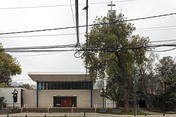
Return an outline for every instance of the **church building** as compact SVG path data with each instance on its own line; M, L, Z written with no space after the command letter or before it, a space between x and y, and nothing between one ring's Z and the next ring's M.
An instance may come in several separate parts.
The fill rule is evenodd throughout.
M89 74L72 73L68 74L54 73L28 73L29 77L34 81L35 81L37 85L37 89L35 90L26 90L23 92L24 104L26 104L28 109L29 108L48 108L49 106L54 107L72 107L72 106L80 108L93 108L94 103L95 104L102 104L104 99L100 96L100 92L101 93L99 89L95 89L94 91L93 87L94 83L91 81L90 76Z

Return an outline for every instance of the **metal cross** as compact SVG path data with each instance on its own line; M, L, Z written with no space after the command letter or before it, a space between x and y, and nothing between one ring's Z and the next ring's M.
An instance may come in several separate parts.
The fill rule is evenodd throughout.
M110 5L109 3L107 6L111 6L111 10L112 10L112 6L116 6L116 4L112 4L112 0Z

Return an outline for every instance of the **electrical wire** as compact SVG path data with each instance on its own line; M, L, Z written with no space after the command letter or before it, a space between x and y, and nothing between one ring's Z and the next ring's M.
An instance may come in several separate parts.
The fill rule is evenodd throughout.
M11 32L4 33L0 33L0 35L4 35L13 34L26 33L39 32L52 31L57 30L61 30L66 29L77 28L75 26L71 26L69 27L57 28L47 29L35 30L25 31ZM85 25L81 26L84 27L84 26Z
M70 5L72 14L73 23L75 27L74 15L73 12L72 3L71 5L71 0L69 0L70 1Z
M27 47L23 47L9 48L3 48L3 50L13 50L18 49L16 50L23 49L43 49L56 48L69 48L76 47L76 44L71 44L67 45L60 45L46 46L39 46Z
M165 16L176 15L176 13L168 13L170 14L165 14L152 16L140 18L131 19L127 20L123 20L126 21L134 21L147 19L156 18Z
M70 35L76 35L76 33L64 33L64 34L47 34L48 35L0 36L0 39L5 39L5 38L30 38L30 37L52 37L52 36L70 36ZM150 41L149 43L151 43L151 42L160 42L160 41ZM85 33L83 32L82 33L78 33L82 35L85 35ZM156 29L155 31L157 31ZM167 40L164 40L167 41ZM176 41L176 40L173 40ZM151 27L152 28L152 27ZM168 41L169 41L169 40ZM161 42L162 42L162 41Z
M73 51L77 51L75 50L71 50L73 49L69 50L2 50L5 52L62 52Z
M20 47L10 48L6 48L0 49L7 52L21 51L19 52L23 51L26 51L30 50L31 51L35 51L35 49L45 49L46 50L46 49L57 48L76 48L76 44L71 44L69 45L61 45L47 46L40 46L26 47ZM156 45L150 45L147 47L153 47L168 46L176 46L172 44L174 43L171 44L166 44L158 45L154 44ZM89 51L96 50L100 50L96 48L94 49L89 49ZM88 49L81 49L77 51L83 51ZM104 50L109 49L107 48L102 49ZM47 50L47 51L51 52L49 51L53 51L51 50ZM132 48L126 48L129 49L134 49ZM59 51L57 50L53 50L54 51ZM112 49L114 48L109 48L111 49ZM65 51L67 50L62 50ZM114 45L116 45L115 43ZM119 47L118 49L120 49Z
M167 28L159 29L155 30L157 29L152 29L142 30L138 30L137 28L136 32L140 32L151 31L166 30L171 30L176 29L176 27L174 28L165 29Z
M155 51L151 50L154 52L163 52L175 50L176 48L172 48L172 49L163 50L159 51Z
M176 39L173 39L169 40L165 40L155 41L151 41L148 43L159 42L167 42L172 41L176 41Z
M1 40L3 38L16 38L29 37L43 37L56 36L63 36L76 35L76 33L66 33L64 34L55 34L41 35L31 35L17 36L0 36ZM78 33L81 34L86 34L84 33Z
M31 35L17 36L0 36L0 38L14 38L29 37L40 37L55 36L63 36L76 35L76 33L67 33L63 34L55 34L41 35ZM161 27L156 27L142 28L137 28L136 32L137 30L137 32L140 31L140 32L143 31L147 30L148 31L153 31L153 30L155 31L162 30L164 29L158 29L156 28L168 28L172 27L172 30L174 28L175 30L176 26L163 26ZM83 32L82 33L78 33L82 35L86 33ZM164 30L168 30L169 29L165 29ZM155 30L153 29L157 29L158 30Z
M161 46L169 47L176 46L176 44L159 44L161 45L157 45L145 46L134 47L122 48L93 48L89 49L91 48L87 49L78 49L80 50L73 49L69 50L71 49L67 50L69 49L65 50L9 50L3 49L4 52L59 52L74 51L79 51L77 52L86 51L84 52L89 51L97 51L112 52L117 52L122 50L135 49L139 49L143 48L145 49L150 48L163 47Z
M27 47L23 47L7 48L0 49L3 50L5 52L54 52L52 51L57 52L61 51L59 52L70 51L77 51L78 54L80 51L90 51L97 50L95 49L88 49L90 50L86 49L82 50L83 49L67 50L69 49L65 50L47 50L46 49L57 48L76 48L76 44L70 44L66 45L60 45L44 46L37 46ZM173 43L169 43L171 44L166 44L158 45L154 44L147 46L149 47L153 47L168 46L176 46L176 45L173 45ZM107 50L105 51L117 51L112 48L109 49L109 50L106 48L102 49L97 49L98 50L103 51ZM160 42L171 41L176 41L176 40L164 40L166 41L162 41ZM44 49L46 50L34 50L35 49ZM135 49L133 48L125 48L128 49ZM119 49L124 49L122 48L116 48ZM152 41L155 42L159 42L157 41ZM140 47L136 48L136 49L140 49L138 48ZM147 48L146 46L145 48ZM28 50L29 49L31 50ZM80 57L80 54L79 55Z
M36 6L22 7L8 7L0 8L0 10L7 10L10 9L8 10L13 9L25 9L38 8L47 8L60 7L70 6L70 4L67 4L65 5L55 5L41 6ZM112 1L115 3L122 2L126 2L135 1L137 0L122 0L120 1ZM102 4L106 4L110 2L99 2L95 3L88 3L93 5ZM86 5L84 4L78 4L81 5ZM71 4L71 5L75 5L73 4Z
M50 29L46 29L36 30L24 31L12 32L0 33L0 35L17 34L21 33L25 33L40 32L49 31L60 30L67 29L76 28L77 26L75 27L76 26L71 26L69 27L55 28ZM127 20L119 21L120 22L127 21L125 22L130 21L135 21L147 19L155 18L167 16L176 15L176 13L168 13L170 14L165 14L152 16L140 18L131 19ZM110 23L103 23L101 24L91 24L87 26L102 25L108 24ZM80 25L80 26L77 27L87 27L85 26L87 25Z
M158 27L154 27L142 28L138 28L135 30L146 30L157 29L170 28L176 28L176 26L162 26Z
M51 53L41 54L37 54L33 55L35 54L31 55L14 55L12 56L23 57L36 56L40 56L51 55L58 54L56 51L55 53Z

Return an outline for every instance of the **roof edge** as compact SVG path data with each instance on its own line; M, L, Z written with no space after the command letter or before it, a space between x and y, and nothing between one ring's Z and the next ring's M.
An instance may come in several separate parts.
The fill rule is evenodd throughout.
M89 73L77 72L28 72L28 75L91 75Z

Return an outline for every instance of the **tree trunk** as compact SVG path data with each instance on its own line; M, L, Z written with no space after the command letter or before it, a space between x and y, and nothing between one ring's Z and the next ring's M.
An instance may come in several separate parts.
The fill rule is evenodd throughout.
M126 75L124 71L123 75L124 89L124 97L125 111L127 113L129 113L129 99L128 86L127 76Z
M120 103L116 102L116 108L119 109L119 104Z
M124 98L125 110L126 113L129 113L129 97L128 90L126 88L124 91Z
M123 67L121 59L118 53L117 51L115 54L118 60L118 62L116 62L120 69L121 69L122 73L122 75L124 86L122 89L124 92L124 97L125 111L127 113L129 113L129 100L128 87L127 75L125 71L124 66Z

